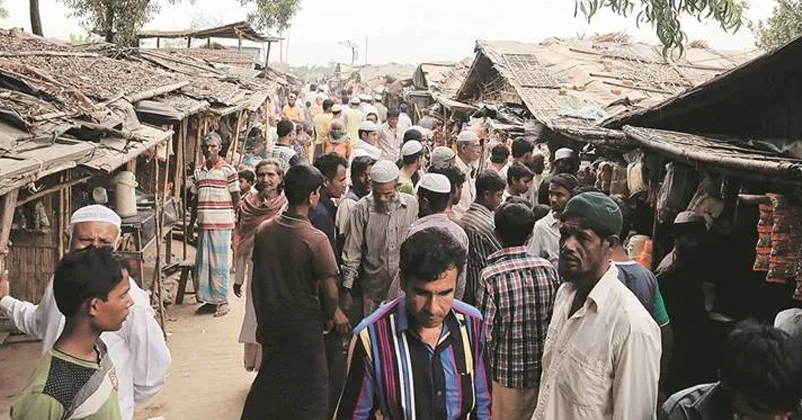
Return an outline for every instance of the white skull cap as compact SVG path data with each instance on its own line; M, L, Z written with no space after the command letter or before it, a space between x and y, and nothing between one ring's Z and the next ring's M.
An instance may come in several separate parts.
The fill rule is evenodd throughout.
M121 219L119 215L111 209L105 206L96 204L83 207L75 211L72 215L70 221L70 226L73 226L79 223L92 222L102 222L111 224L119 229L121 226Z

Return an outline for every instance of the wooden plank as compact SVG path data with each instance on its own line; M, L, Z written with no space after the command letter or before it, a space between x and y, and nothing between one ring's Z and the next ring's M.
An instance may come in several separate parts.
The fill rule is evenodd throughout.
M19 190L15 189L3 196L2 201L2 213L0 213L0 272L4 271L6 266L6 256L8 249L8 243L15 209Z
M236 127L234 132L234 136L230 150L231 152L231 158L230 163L236 168L239 162L235 162L235 159L238 154L237 151L239 140L240 132L242 125L242 121L245 111L243 110L239 112L237 120Z

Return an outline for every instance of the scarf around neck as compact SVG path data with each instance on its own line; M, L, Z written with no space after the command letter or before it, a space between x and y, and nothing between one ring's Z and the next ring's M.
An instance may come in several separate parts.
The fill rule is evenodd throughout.
M239 240L237 247L237 253L240 255L247 255L251 253L253 249L255 234L258 227L261 223L274 217L280 214L287 204L287 199L283 193L272 199L263 202L259 193L251 193L240 203L240 217L238 226Z

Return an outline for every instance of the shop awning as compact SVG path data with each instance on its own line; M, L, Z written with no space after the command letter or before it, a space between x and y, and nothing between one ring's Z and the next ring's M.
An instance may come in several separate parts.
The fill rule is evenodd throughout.
M150 148L172 137L174 131L165 131L145 125L142 125L132 132L132 137L128 139L116 137L110 137L102 139L97 143L98 147L92 159L81 164L92 169L110 173L125 164L131 161Z

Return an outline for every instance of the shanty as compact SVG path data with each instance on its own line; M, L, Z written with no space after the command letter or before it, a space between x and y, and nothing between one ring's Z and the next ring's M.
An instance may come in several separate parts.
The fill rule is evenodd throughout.
M701 0L610 0L465 2L410 0L403 5L289 0L102 2L0 0L0 420L257 420L461 420L693 420L802 418L802 138L800 0L753 2Z

